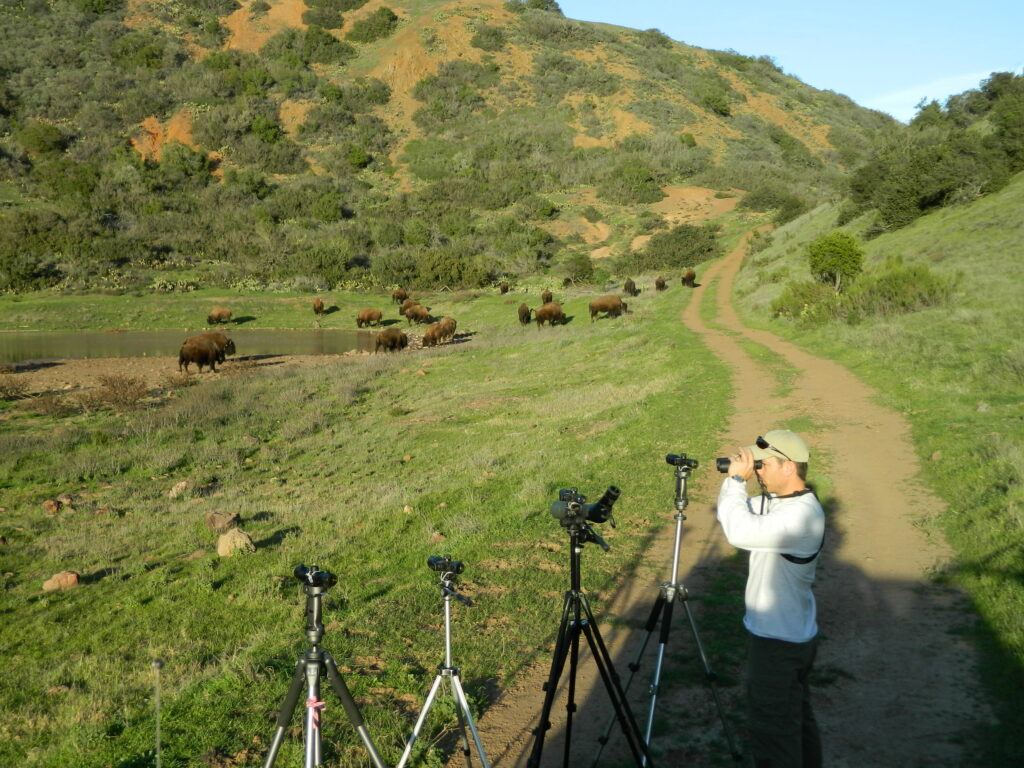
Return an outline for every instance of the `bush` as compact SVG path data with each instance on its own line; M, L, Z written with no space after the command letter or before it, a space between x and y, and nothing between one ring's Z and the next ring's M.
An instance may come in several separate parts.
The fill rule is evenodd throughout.
M556 0L507 0L504 5L505 9L514 13L520 13L528 9L544 11L555 13L561 15L562 11Z
M312 26L307 29L303 39L302 50L304 60L308 63L328 64L337 63L344 63L357 55L355 50L351 46L339 41L322 27Z
M563 271L567 279L575 283L580 282L586 282L592 279L594 272L594 266L592 261L589 256L583 253L576 252L569 255L561 264L561 271Z
M719 255L720 247L717 237L721 228L714 224L706 224L699 226L680 224L665 232L655 233L642 250L632 253L621 259L618 267L621 272L634 272L664 269L677 269L690 267Z
M13 400L20 399L26 396L29 390L29 384L27 379L19 378L14 374L4 373L0 373L0 400Z
M558 207L549 200L536 194L531 194L520 200L516 205L516 212L519 217L526 220L543 219L550 219L555 217L559 211Z
M337 29L343 26L343 15L338 11L333 9L321 7L311 7L302 13L302 18L303 22L310 26L315 26L327 29Z
M266 14L271 8L270 3L265 0L255 0L249 7L250 18L259 18ZM306 20L304 15L302 20Z
M592 223L595 223L599 221L603 218L601 213L596 207L589 205L581 211L582 216L588 221Z
M888 316L912 312L946 303L952 295L957 283L956 279L937 274L922 264L907 266L899 259L889 259L878 272L867 273L842 297L841 314L847 322L854 323L871 316Z
M39 155L57 153L62 151L67 147L68 139L58 127L49 123L36 120L29 120L23 127L15 132L14 136L16 141L28 152Z
M819 282L832 284L837 293L841 290L844 278L849 282L856 278L863 268L863 250L855 237L841 230L837 230L810 243L807 247L808 262L812 274Z
M386 37L392 33L398 24L398 17L390 8L382 7L365 17L357 21L347 35L346 39L362 43L368 43Z
M507 41L507 37L504 31L500 28L487 25L480 25L476 30L470 42L472 46L486 51L493 52L503 49Z
M833 320L838 316L838 298L834 290L820 282L810 281L800 281L786 286L781 295L771 303L772 316L792 319L802 325L813 326L824 324Z
M635 158L627 158L616 165L598 185L597 192L599 197L610 202L622 205L657 202L664 198L656 173L647 163Z

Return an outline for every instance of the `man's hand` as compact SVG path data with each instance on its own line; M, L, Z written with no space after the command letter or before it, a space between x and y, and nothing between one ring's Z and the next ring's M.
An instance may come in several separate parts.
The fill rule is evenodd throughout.
M731 462L729 472L730 476L740 476L745 481L750 479L754 472L753 466L754 462L753 455L749 449L745 448L739 448L737 452L730 457Z

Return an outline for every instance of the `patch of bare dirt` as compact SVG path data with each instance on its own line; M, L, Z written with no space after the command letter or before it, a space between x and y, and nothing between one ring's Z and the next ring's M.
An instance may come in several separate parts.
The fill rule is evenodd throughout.
M586 244L591 244L601 243L607 240L611 232L610 226L602 221L591 222L581 216L576 216L568 219L560 219L550 223L545 228L555 236L561 238L580 236Z
M147 118L140 124L140 132L130 139L131 145L144 159L157 161L161 159L164 146L170 142L179 142L195 150L199 148L193 137L192 128L192 114L188 108L181 108L164 125L154 115Z
M308 100L300 100L286 99L281 104L279 110L279 117L283 130L292 138L296 137L310 110L315 106L315 102Z
M221 21L231 34L225 44L225 48L251 52L257 52L270 38L287 28L306 29L307 25L301 19L308 6L301 0L269 0L271 8L264 14L252 19L250 8L251 3L246 3Z
M684 324L700 335L731 370L735 409L717 456L752 441L754 436L795 417L813 424L805 433L816 464L825 468L837 503L828 510L828 532L815 590L822 638L812 687L814 708L822 732L826 764L843 768L904 768L908 766L960 766L969 763L971 730L993 718L979 685L976 651L958 630L974 620L965 596L930 580L931 571L946 562L950 554L937 535L926 533L942 503L918 483L918 467L906 420L876 403L876 393L840 365L814 356L769 333L746 328L731 305L732 284L746 251L747 238L730 255L707 270L681 316ZM663 676L657 711L672 724L654 735L663 758L656 764L710 766L728 762L709 694L702 686L683 685ZM620 674L625 676L645 633L623 627L642 625L671 562L673 525L668 514L650 549L598 620ZM487 712L478 725L493 765L502 768L526 766L550 660L542 657ZM712 511L719 480L701 468L695 476L680 555L680 579L696 597L734 549L726 543ZM590 656L581 651L572 764L588 764L611 710ZM765 396L773 376L743 348L740 336L767 347L799 372L786 396ZM561 686L545 748L545 765L561 764L565 686ZM647 648L640 686L634 684L631 699L642 728L655 641ZM700 669L685 618L675 616L672 642L691 649L687 662ZM699 307L709 284L717 283L717 318L713 326L703 321ZM727 713L743 708L740 685L721 690ZM632 764L619 736L607 764ZM557 623L557 600L552 600L552 621ZM667 676L679 660L669 656Z

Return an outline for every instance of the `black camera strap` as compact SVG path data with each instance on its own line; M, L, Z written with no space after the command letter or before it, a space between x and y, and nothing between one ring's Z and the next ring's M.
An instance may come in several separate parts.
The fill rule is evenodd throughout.
M823 548L825 539L825 533L823 529L822 541L817 551L813 555L805 557L798 556L786 553L780 553L781 557L794 564L808 564L814 561L818 556ZM814 495L813 488L807 487L802 490L783 496L770 497L767 493L762 493L762 510L761 514L764 514L764 507L767 500L773 499L785 499L798 497L809 493Z

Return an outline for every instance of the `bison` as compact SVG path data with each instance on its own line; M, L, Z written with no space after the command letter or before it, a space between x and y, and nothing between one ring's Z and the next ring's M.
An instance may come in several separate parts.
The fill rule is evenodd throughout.
M551 291L545 288L541 295L541 303L544 304L551 303L553 300L553 295Z
M418 304L415 304L406 309L405 315L410 326L414 322L419 324L432 322L433 318L430 314L429 309Z
M316 316L320 316L324 314L325 308L322 298L316 297L318 298L314 298L312 305L313 311Z
M224 363L227 355L232 355L236 353L236 348L234 342L221 331L211 331L200 334L199 336L186 339L186 343L193 338L201 338L210 339L217 347L219 353L217 359L217 363Z
M667 284L664 278L660 276L656 278L655 287L657 291L662 291L667 289Z
M356 319L357 327L361 328L365 326L376 325L380 325L382 314L380 310L369 308L363 308L358 314Z
M436 324L440 330L440 340L453 339L457 325L457 321L453 318L449 316L445 316Z
M507 294L510 288L508 282L502 281L499 285L499 290L502 295Z
M593 323L597 314L602 312L606 313L606 317L617 317L627 311L627 305L618 295L605 295L595 299L590 302L589 306L590 316Z
M441 322L437 322L430 325L425 332L422 339L422 343L423 347L427 347L436 346L443 338L443 330Z
M207 322L210 325L225 323L229 322L232 316L232 312L230 309L223 307L216 307L208 313Z
M522 303L518 309L519 322L523 325L528 325L531 321L534 310L528 307L527 303Z
M201 374L204 365L208 365L211 371L216 372L216 364L223 353L212 339L202 336L188 338L179 350L179 373L183 370L187 373L189 371L188 366L192 363L196 363Z
M627 278L624 283L623 290L627 295L636 297L641 291L636 287L635 282L631 278Z
M552 326L556 324L565 324L566 317L560 305L554 301L543 305L535 311L535 316L538 328L542 326L544 322L548 322Z
M407 335L398 328L387 328L378 333L375 340L375 353L383 349L386 351L397 351L406 348L409 342Z
M396 303L401 304L409 298L408 292L402 288L398 288L391 293L392 300Z
M687 286L692 288L696 286L696 275L695 271L691 268L686 271L682 277L681 282L683 286Z

